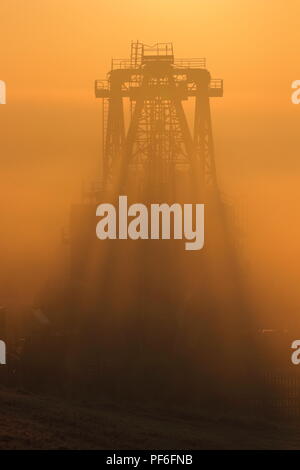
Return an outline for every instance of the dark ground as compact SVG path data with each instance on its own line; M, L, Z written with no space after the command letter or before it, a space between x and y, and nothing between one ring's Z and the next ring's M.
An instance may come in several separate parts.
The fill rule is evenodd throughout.
M0 388L1 409L0 414L0 449L114 449L229 449L300 449L300 429L297 423L287 422L279 423L248 418L234 418L227 415L213 417L196 415L185 416L181 411L169 413L157 410L152 412L140 406L133 407L115 406L111 403L83 403L67 402L54 398L35 395L26 392Z

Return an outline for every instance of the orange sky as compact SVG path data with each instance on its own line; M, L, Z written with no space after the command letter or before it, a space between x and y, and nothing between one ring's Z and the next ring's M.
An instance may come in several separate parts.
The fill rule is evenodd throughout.
M67 222L69 203L80 199L81 178L87 177L99 167L101 154L101 108L93 94L93 83L96 78L104 78L112 57L128 57L131 39L149 43L173 41L176 57L206 57L209 69L214 77L224 79L225 97L214 101L212 108L218 168L222 184L233 199L240 198L247 204L247 251L256 280L255 291L262 299L260 309L272 312L274 302L296 313L300 303L298 288L299 269L295 260L299 257L300 225L298 219L298 201L300 194L298 187L299 163L298 140L300 124L300 108L290 103L290 86L292 81L300 78L300 64L298 58L300 1L296 0L150 0L110 0L1 0L0 31L1 56L0 79L7 82L7 106L0 106L1 163L2 177L0 207L2 228L0 238L2 268L1 277L5 282L15 277L16 271L37 278L57 249L60 227Z

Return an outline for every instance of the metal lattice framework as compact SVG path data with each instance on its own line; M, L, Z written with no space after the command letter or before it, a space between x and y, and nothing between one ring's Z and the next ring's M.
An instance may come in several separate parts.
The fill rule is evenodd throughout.
M169 184L179 170L189 171L197 177L197 184L203 192L208 186L217 188L210 109L210 97L223 97L223 80L212 80L210 74L206 69L205 59L175 59L171 43L147 46L139 42L133 42L131 46L131 56L129 60L118 59L113 61L107 80L97 80L95 84L96 97L103 99L104 170L104 182L106 187L112 184L119 173L123 182L129 177L134 177L138 184L144 186L150 183L152 187ZM194 97L194 125L191 132L183 103ZM131 109L128 129L126 133L124 100L129 99Z

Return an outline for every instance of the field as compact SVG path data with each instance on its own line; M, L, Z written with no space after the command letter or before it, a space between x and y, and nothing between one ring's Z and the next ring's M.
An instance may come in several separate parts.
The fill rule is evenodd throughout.
M101 403L67 402L51 397L38 396L27 392L0 388L1 407L0 416L0 449L104 449L108 450L131 449L300 449L300 430L296 423L282 423L246 418L234 418L227 415L210 417L206 414L192 414L188 416L178 409L168 412L151 407L151 412L144 406L119 406L106 402Z

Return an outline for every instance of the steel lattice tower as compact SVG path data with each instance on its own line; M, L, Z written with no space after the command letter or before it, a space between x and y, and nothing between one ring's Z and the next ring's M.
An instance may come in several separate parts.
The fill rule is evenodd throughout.
M175 59L172 43L147 46L139 42L132 42L130 60L113 60L107 80L97 80L95 84L96 98L103 98L104 186L107 190L116 183L122 190L128 182L143 190L149 186L153 189L167 187L171 188L178 175L186 173L193 178L198 191L203 195L208 188L217 189L210 110L210 97L223 97L223 81L219 79L211 79L210 73L206 69L206 59ZM191 131L184 106L190 98L194 98L194 125ZM130 112L128 128L125 123L126 108L125 103L126 97L130 104Z

